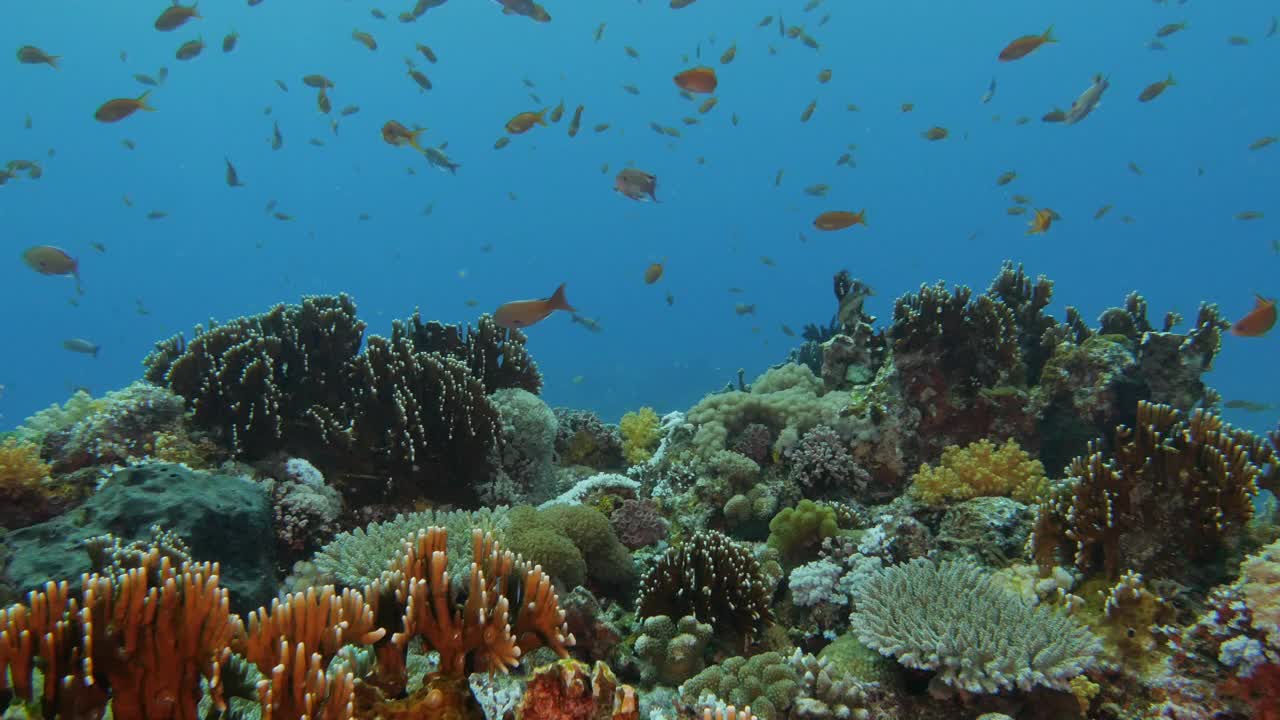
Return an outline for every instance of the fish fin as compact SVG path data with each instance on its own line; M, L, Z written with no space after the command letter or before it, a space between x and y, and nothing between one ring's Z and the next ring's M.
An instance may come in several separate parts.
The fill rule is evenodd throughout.
M866 209L864 208L857 212L855 215L856 221L865 226L869 226L865 218Z
M536 118L537 123L545 127L547 124L545 117L546 113L548 112L549 108L545 108L537 113Z
M1041 37L1042 42L1047 43L1056 43L1057 39L1054 37L1053 32L1054 26L1050 25Z
M565 294L566 283L562 283L555 291L548 300L549 306L552 310L561 310L568 311L572 313L576 312L576 308L570 305L567 300Z
M198 7L198 1L191 6L192 17L200 19L203 19L202 15L199 14Z
M138 109L145 111L154 111L156 109L147 104L148 99L151 91L147 90L142 93L136 100L138 104Z
M51 55L45 55L45 62L51 67L56 70L58 70L59 66L58 62L61 56Z
M1174 75L1170 72L1165 82L1165 86L1172 86L1177 84Z

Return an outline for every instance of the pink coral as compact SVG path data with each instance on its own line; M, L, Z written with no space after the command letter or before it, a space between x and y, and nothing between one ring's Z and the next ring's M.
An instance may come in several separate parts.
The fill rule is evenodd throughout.
M850 492L864 489L870 481L870 475L856 463L839 434L828 426L818 425L803 435L798 443L787 450L786 456L791 465L790 480L799 485L807 497L819 497L832 492L846 497Z

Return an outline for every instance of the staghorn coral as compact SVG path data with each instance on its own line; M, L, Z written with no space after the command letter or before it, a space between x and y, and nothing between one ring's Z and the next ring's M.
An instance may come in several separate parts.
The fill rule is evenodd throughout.
M619 425L622 438L623 455L627 463L633 465L644 463L650 459L659 443L660 437L659 432L660 418L651 407L642 407L637 411L624 414Z
M937 681L974 693L994 693L1015 688L1028 691L1039 685L1066 691L1070 679L1092 666L1101 648L1097 637L1059 611L1029 604L1020 595L993 583L993 577L973 563L916 559L904 564L883 569L855 591L855 609L850 618L854 631L864 643L908 667L937 671Z
M928 506L938 507L979 497L1008 497L1025 504L1033 504L1044 498L1050 486L1041 463L1026 453L1012 438L998 448L988 440L981 440L963 448L953 445L946 448L936 466L922 465L909 489L912 498Z
M771 620L771 585L764 576L760 564L747 548L714 531L695 532L682 546L669 548L642 579L636 616L643 618L659 615L678 617L691 615L723 632L748 638L758 635Z
M1072 461L1067 479L1040 508L1030 543L1042 569L1067 561L1086 573L1101 571L1114 580L1127 568L1154 578L1166 578L1185 583L1211 581L1224 572L1223 554L1241 541L1252 511L1257 479L1263 472L1254 460L1255 443L1241 442L1242 432L1225 425L1217 415L1199 409L1186 418L1171 407L1143 402L1138 406L1136 427L1118 426L1110 455L1091 443L1088 455Z

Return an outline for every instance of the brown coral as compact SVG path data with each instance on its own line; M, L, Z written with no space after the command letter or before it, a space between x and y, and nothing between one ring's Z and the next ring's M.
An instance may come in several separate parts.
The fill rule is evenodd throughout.
M1262 472L1252 449L1258 445L1239 441L1242 432L1225 425L1217 415L1199 409L1186 417L1169 406L1139 403L1136 427L1118 426L1111 455L1092 442L1087 455L1073 459L1069 471L1070 478L1040 510L1031 542L1038 562L1045 571L1066 558L1084 573L1101 571L1114 580L1124 570L1134 570L1152 577L1191 581L1201 572L1221 571L1223 552L1236 546L1252 513L1252 500L1257 491L1256 481Z
M760 565L749 549L714 531L697 532L678 548L669 548L642 580L637 616L641 618L662 615L679 618L690 614L724 632L731 632L746 638L756 637L772 619L770 586L765 578Z

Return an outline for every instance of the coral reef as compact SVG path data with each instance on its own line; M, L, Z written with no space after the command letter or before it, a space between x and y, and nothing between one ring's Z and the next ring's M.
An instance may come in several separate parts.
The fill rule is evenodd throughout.
M490 476L500 429L498 412L487 394L508 387L538 392L542 381L525 348L522 333L500 328L486 315L474 329L423 322L419 315L393 323L391 337L370 336L359 353L365 329L349 296L306 296L300 305L279 305L264 314L198 328L190 343L181 334L161 343L144 361L147 379L185 397L197 426L216 432L238 457L255 460L282 450L310 458L361 504L387 498L415 498L426 494L474 502L477 487Z
M642 407L637 411L624 414L619 425L622 438L623 457L630 464L641 464L650 459L659 442L659 431L660 419L651 407Z
M1029 604L1018 595L992 583L992 576L973 563L946 561L938 564L919 558L908 563L879 570L867 583L855 590L855 608L850 621L859 638L871 647L909 667L936 671L936 681L973 693L993 693L1016 688L1026 691L1038 686L1066 690L1070 679L1092 666L1101 648L1097 637L1060 612Z
M1110 455L1094 442L1087 455L1071 461L1068 481L1055 490L1053 498L1040 507L1031 543L1042 569L1067 561L1085 573L1100 572L1115 580L1126 568L1150 576L1206 586L1224 573L1225 553L1240 545L1262 470L1254 461L1252 449L1261 444L1239 440L1244 434L1225 425L1217 415L1198 409L1187 418L1171 407L1141 402L1135 427L1118 426Z
M618 469L624 465L621 432L617 426L606 424L594 412L564 408L556 408L557 430L555 448L561 463L569 466L582 465L599 470Z
M501 472L493 480L483 481L477 491L481 502L487 505L529 503L541 503L555 494L554 454L558 427L556 416L541 398L522 388L504 388L490 394L489 398L498 411L501 422L500 439L495 450L499 459L497 465Z
M785 565L794 565L816 556L819 548L824 540L837 534L838 528L835 511L832 507L808 500L802 500L793 508L785 508L771 520L768 545L778 551Z
M635 655L645 663L641 671L641 681L647 685L658 683L669 685L678 685L705 669L705 655L713 633L713 627L690 615L675 620L665 615L656 615L645 618L641 626L640 636L635 641Z
M871 476L857 464L839 434L827 425L817 425L806 432L795 445L787 450L786 459L790 463L789 480L800 487L807 498L845 497L856 496L871 483Z
M516 720L637 720L639 716L639 700L631 687L619 683L605 664L597 662L588 674L587 666L574 660L562 660L556 663L535 669L515 713Z
M46 520L62 512L64 503L59 503L55 489L50 478L51 467L42 461L36 445L10 437L0 442L0 528L12 528L23 527Z
M748 549L715 531L697 532L680 546L669 549L641 580L637 616L643 618L661 615L678 618L691 615L723 632L747 638L758 635L771 620L771 585L765 579L760 564Z
M936 466L923 465L915 476L909 489L912 498L928 506L939 506L980 497L1008 497L1025 504L1034 504L1042 500L1049 490L1049 483L1040 462L1027 454L1012 438L998 448L988 440L981 440L963 448L953 445L946 448Z
M633 550L655 544L667 538L669 523L661 514L653 501L629 498L622 501L609 517L620 540L628 549Z
M615 593L628 591L635 582L636 572L630 553L619 540L607 517L593 506L558 504L541 509L524 506L513 507L508 515L507 539L511 549L534 562L539 563L568 588L583 584L589 584Z

